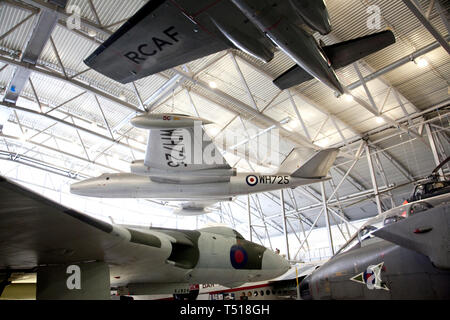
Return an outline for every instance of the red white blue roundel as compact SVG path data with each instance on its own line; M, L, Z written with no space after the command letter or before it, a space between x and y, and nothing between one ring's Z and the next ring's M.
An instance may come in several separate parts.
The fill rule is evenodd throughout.
M236 269L240 269L244 268L247 263L248 259L248 255L244 248L238 245L235 245L231 247L230 254L230 259L232 266Z
M253 187L254 186L258 184L258 179L257 177L253 175L250 175L246 177L246 182L248 185Z
M369 287L374 287L376 283L376 279L374 271L370 268L368 268L363 274L363 280L367 285Z

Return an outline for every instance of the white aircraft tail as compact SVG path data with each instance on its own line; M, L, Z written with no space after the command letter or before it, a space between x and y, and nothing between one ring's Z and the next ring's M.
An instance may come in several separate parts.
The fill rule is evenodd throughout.
M298 148L292 151L280 167L279 174L289 174L293 177L312 179L319 179L327 176L330 169L337 157L339 150L335 148L318 151L312 149Z

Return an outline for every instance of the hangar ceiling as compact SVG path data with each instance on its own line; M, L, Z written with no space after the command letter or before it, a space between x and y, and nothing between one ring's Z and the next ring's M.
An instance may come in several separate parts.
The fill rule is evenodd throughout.
M265 64L240 51L228 50L126 85L119 84L88 68L82 61L140 8L147 2L139 0L70 0L67 5L72 11L57 9L56 24L36 63L30 64L20 60L42 12L53 13L56 7L42 0L2 0L0 6L0 90L2 96L0 148L1 163L11 162L39 168L72 179L81 179L113 171L129 171L129 163L144 156L147 134L129 124L131 117L146 110L157 113L170 112L198 115L216 124L207 128L208 134L220 145L227 133L242 132L237 155L226 153L228 163L241 171L271 172L277 169L280 162L297 146L341 147L341 154L331 172L332 179L324 185L331 225L339 225L343 238L348 237L347 224L376 215L379 207L383 211L402 203L412 187L410 183L424 177L449 154L448 117L450 61L448 49L441 46L442 38L448 44L448 8L443 8L444 1L414 1L430 25L422 23L403 1L327 0L334 31L330 35L317 37L327 45L372 33L367 27L368 7L374 4L381 10L380 29L390 28L396 36L397 43L337 72L354 97L336 97L332 91L315 79L282 92L271 81L292 66L293 62L282 52L277 52L272 62ZM252 236L267 245L268 238L283 235L284 220L287 229L302 245L309 230L326 226L320 184L291 190L241 197L230 203L223 203L205 221L224 222L248 232L248 208L252 221ZM244 150L252 136L249 132L278 131L281 137L278 163L259 158L251 148ZM5 99L10 84L18 69L31 74L15 104ZM137 206L146 211L165 206L163 202L137 201ZM72 28L72 20L77 11L81 16L80 28ZM286 221L282 216L281 198L284 198ZM246 152L250 152L250 162L240 156ZM372 166L377 185L370 175ZM380 192L378 201L374 189ZM367 152L373 154L369 162Z

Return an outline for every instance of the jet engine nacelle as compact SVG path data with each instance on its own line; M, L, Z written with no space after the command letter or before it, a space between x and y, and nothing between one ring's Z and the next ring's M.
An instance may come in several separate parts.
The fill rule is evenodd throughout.
M212 211L206 208L195 208L191 209L185 208L180 208L176 209L172 212L176 215L183 216L198 216L211 213Z
M154 129L158 130L167 129L192 128L198 125L205 125L213 123L205 119L200 118L187 115L175 114L142 114L131 119L131 123L134 127L151 130Z
M326 6L323 0L288 0L295 11L304 21L309 27L323 35L329 34L331 31L331 24L329 14L327 10Z
M225 23L220 22L215 19L211 19L221 33L226 38L236 47L242 51L247 53L250 55L267 63L271 61L274 56L274 52L270 49L274 46L267 40L266 43L262 43L255 38L253 38L245 34L234 27Z

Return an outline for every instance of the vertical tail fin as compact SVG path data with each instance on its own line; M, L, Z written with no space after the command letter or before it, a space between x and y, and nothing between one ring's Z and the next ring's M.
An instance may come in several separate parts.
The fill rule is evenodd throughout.
M327 176L330 169L337 157L339 150L335 148L317 151L311 149L297 148L292 151L280 167L279 172L281 174L289 174L293 177L313 179L322 178Z

